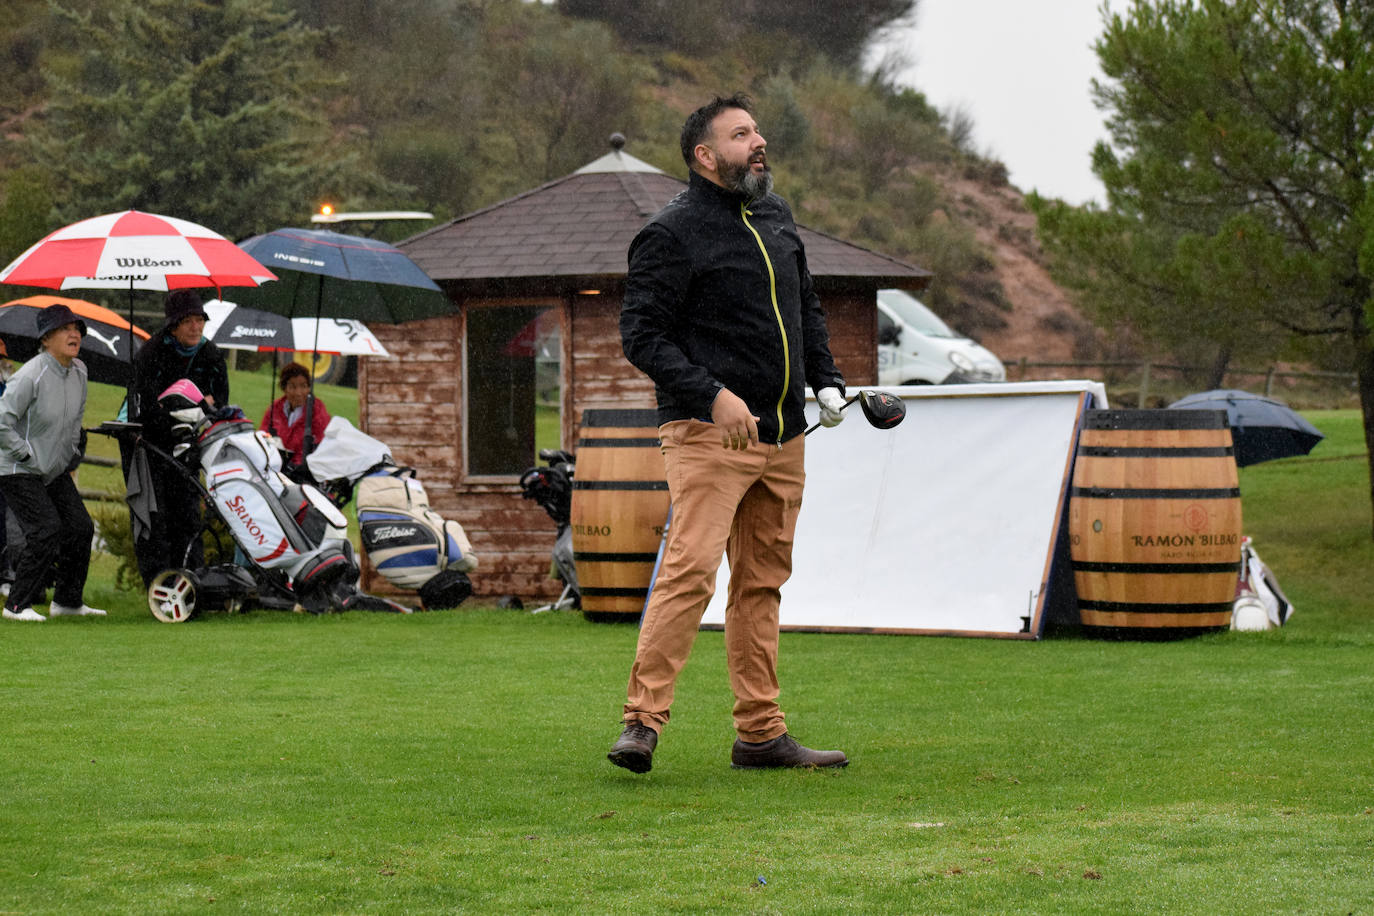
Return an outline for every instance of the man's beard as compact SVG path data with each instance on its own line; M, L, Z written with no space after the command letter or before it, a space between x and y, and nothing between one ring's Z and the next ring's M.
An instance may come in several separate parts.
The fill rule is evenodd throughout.
M719 175L723 184L727 187L745 196L751 201L756 201L764 197L770 192L773 185L773 178L765 162L763 172L754 172L751 161L747 161L738 165L722 161L719 171Z

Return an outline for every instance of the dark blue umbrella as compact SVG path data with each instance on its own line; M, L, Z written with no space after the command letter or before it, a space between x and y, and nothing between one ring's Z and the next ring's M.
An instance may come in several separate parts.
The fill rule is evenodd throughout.
M1237 466L1245 466L1281 458L1308 454L1324 436L1317 428L1281 401L1239 390L1213 390L1189 395L1171 404L1168 408L1225 410L1231 427Z
M271 269L278 279L259 287L235 292L236 304L290 317L314 318L317 322L323 317L358 320L370 323L396 323L455 314L456 309L430 277L401 250L382 241L321 230L285 228L247 239L238 246ZM314 446L311 422L314 401L313 394L307 400L304 451L309 454Z
M235 303L291 317L355 319L371 323L395 323L454 314L456 309L438 287L405 253L385 242L323 230L283 228L242 241L239 247L273 270L279 279L249 290L247 296L235 291Z

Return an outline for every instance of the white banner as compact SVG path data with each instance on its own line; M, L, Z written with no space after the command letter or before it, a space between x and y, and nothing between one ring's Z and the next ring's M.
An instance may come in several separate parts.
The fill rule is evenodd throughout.
M855 403L840 427L818 430L806 439L807 481L793 555L793 575L782 591L781 621L783 628L1034 637L1040 634L1055 538L1067 497L1078 426L1085 406L1106 407L1105 388L1095 381L1066 381L883 389L904 398L908 412L901 425L885 431L870 426ZM715 592L702 624L718 628L724 621L729 564L723 561ZM807 408L813 422L818 410L812 402Z

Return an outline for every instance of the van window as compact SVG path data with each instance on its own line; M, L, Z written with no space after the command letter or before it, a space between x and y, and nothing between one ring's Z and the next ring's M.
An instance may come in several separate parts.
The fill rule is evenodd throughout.
M882 309L877 309L878 325L878 339L880 343L884 343L896 341L898 333L898 328L896 323L890 315Z
M919 301L902 290L891 289L878 290L878 300L885 306L893 311L906 324L925 336L941 338L962 339L963 335L958 334L946 325L942 320ZM882 327L880 309L880 333Z

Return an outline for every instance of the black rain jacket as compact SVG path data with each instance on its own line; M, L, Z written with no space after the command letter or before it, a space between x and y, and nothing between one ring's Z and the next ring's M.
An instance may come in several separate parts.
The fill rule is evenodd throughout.
M196 384L203 394L213 396L215 406L222 407L229 403L229 384L225 359L218 347L208 339L203 340L199 350L190 358L181 356L165 328L142 346L134 358L133 404L130 411L130 418L144 424L143 434L152 444L168 450L174 445L172 433L173 418L158 402L158 396L175 381L185 377Z
M640 231L630 246L627 285L619 321L625 357L655 382L659 423L692 418L710 421L712 401L723 386L742 398L759 420L760 442L781 443L805 431L804 386L844 388L844 382L832 359L824 314L814 291L803 246L787 203L774 193L754 203L692 172L687 186Z

